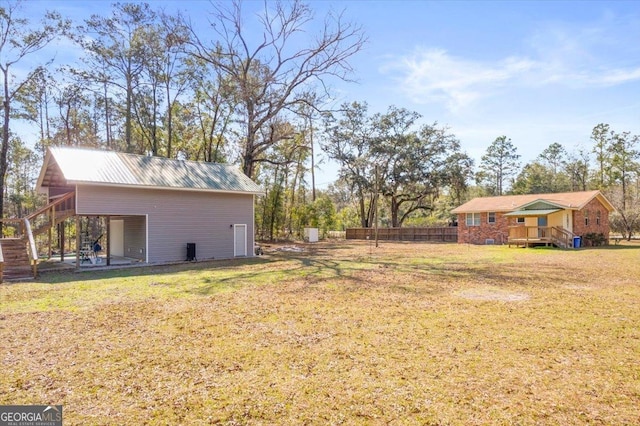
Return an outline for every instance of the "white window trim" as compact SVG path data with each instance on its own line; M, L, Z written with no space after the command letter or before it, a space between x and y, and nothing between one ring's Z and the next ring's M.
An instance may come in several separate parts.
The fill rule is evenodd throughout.
M467 227L476 226L480 226L481 224L481 218L480 213L466 213L465 219L465 223ZM471 218L471 222L470 224L469 218Z

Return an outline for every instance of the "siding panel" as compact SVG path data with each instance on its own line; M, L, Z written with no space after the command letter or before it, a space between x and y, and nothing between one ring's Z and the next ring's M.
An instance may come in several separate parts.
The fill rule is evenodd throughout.
M197 258L201 260L216 258L233 258L234 239L233 224L247 223L247 241L248 255L253 255L254 237L253 195L203 192L127 188L78 185L77 192L77 212L81 215L103 215L141 216L148 215L148 254L150 263L185 260L186 254L186 243L195 243Z
M126 256L142 260L146 260L146 218L143 216L124 217L124 253Z

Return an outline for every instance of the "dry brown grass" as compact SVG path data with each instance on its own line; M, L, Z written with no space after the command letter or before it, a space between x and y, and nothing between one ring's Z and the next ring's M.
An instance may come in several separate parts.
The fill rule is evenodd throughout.
M377 250L368 243L346 242L309 245L304 253L271 251L261 259L86 274L44 275L40 282L0 286L0 358L3 368L0 378L0 404L64 404L65 424L354 424L511 425L640 424L640 247L624 246L572 251L455 245L384 243Z

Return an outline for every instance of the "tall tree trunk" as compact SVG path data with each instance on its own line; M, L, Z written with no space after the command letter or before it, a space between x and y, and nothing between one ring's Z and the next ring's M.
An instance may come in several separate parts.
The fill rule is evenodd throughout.
M157 89L154 83L152 94L153 102L152 100L153 108L152 106L151 127L152 151L152 156L158 156L159 146L157 132L157 121L156 119L158 106L157 105Z
M125 118L125 133L126 153L132 153L132 104L133 90L132 86L131 77L127 75L127 91L126 95Z
M44 145L45 137L45 116L46 94L46 89L41 96L45 97L40 99L44 102L41 102L38 106L39 121L40 129L40 139L42 147L43 155L45 151L45 143Z
M172 158L172 140L173 136L172 129L173 131L172 124L172 103L170 100L170 87L168 81L166 85L167 105L167 147L166 158Z
M0 149L0 217L4 217L4 200L6 175L8 166L7 161L7 157L9 145L10 134L9 130L10 112L10 96L8 82L8 67L2 69L4 80L3 90L4 94L3 105L3 111L4 119L2 133L2 145ZM0 221L0 236L3 236L3 223Z
M112 145L111 136L110 122L110 118L109 101L108 94L107 79L103 83L104 94L105 110L105 121L106 143L107 149L111 149Z
M48 111L48 94L46 90L45 89L44 96L44 111L45 127L46 131L45 136L48 144L51 139L50 126L50 119Z
M313 123L311 117L309 117L310 123L310 139L311 161L311 169L312 191L312 201L314 202L316 201L316 197L315 174L315 167L314 150L313 127Z
M391 198L391 215L392 227L397 228L395 227L400 227L400 225L398 219L400 204L398 203L396 195L392 195Z
M269 238L272 242L274 239L273 237L274 233L275 223L277 214L278 204L279 199L281 191L281 184L277 184L279 168L277 166L274 173L274 185L276 185L275 191L275 195L273 198L273 203L271 207Z
M247 139L246 144L243 155L243 173L248 177L253 179L254 169L254 152L255 137L256 137L254 129L251 123L251 117L247 124L247 133L246 137Z
M374 195L370 197L369 202L369 207L367 217L367 222L368 226L366 227L370 228L373 227L375 216L375 204L376 200L375 199L375 195Z
M626 211L627 197L627 185L626 174L624 171L621 176L622 196L622 209Z
M367 222L367 217L365 213L365 205L364 194L363 196L361 189L359 192L359 207L360 211L361 225L364 229L368 227Z
M70 116L70 114L71 106L68 102L67 106L67 110L65 114L64 121L65 129L66 143L67 147L72 145L71 135Z

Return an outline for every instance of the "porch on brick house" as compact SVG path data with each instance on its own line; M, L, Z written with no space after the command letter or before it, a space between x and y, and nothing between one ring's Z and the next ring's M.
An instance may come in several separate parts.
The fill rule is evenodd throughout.
M508 244L510 248L513 245L517 247L528 247L544 245L545 246L556 246L562 248L573 248L575 234L568 230L560 226L534 226L516 225L509 227Z

